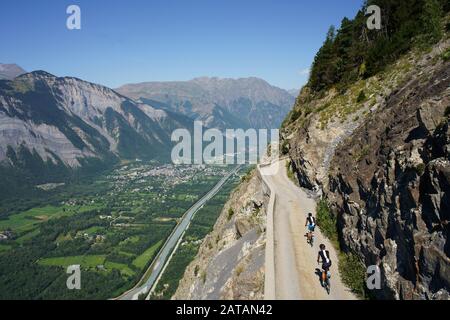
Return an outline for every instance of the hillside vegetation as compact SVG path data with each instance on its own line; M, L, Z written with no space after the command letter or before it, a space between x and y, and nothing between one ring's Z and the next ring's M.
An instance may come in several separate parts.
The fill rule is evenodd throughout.
M353 20L346 18L342 20L340 28L336 31L334 26L330 27L326 40L314 59L308 86L314 92L319 92L335 86L341 91L345 90L348 85L360 79L366 79L386 69L388 65L415 46L425 47L438 42L443 34L441 19L444 13L449 11L450 3L445 0L368 0ZM367 19L365 15L366 7L373 4L378 5L382 11L381 16L382 30L369 30L366 25Z

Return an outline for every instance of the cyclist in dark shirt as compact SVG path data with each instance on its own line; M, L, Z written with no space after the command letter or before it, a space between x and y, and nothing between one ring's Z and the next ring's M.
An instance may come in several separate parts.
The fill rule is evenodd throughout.
M321 244L320 247L320 252L319 250L317 261L319 265L321 259L322 262L321 285L326 288L326 289L329 295L330 292L330 279L331 275L329 270L332 264L332 263L329 252L326 248L324 244Z
M329 251L327 250L324 244L321 244L320 246L320 250L318 253L317 263L320 263L320 259L322 262L322 269L326 272L328 272L332 264L330 257Z

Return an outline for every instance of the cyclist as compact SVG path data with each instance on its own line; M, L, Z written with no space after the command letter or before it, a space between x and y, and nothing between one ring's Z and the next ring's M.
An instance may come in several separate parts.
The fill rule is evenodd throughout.
M312 244L313 234L316 225L316 221L312 214L313 213L308 213L308 217L307 217L305 225L307 228L307 238L308 242Z
M329 270L332 264L332 263L329 252L324 244L320 244L320 250L318 254L317 261L318 265L322 260L322 273L321 282L322 286L329 285L329 281L328 280L330 276L330 274Z

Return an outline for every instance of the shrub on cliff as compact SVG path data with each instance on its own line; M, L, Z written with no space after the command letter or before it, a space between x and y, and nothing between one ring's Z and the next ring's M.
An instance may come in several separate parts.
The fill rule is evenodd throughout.
M367 297L365 282L366 276L366 268L362 261L355 255L351 253L345 253L341 251L338 238L337 225L336 217L331 212L327 201L323 199L318 203L317 212L317 223L321 231L333 244L336 249L339 250L339 271L341 275L343 283L348 287L358 296L363 298Z
M339 270L341 274L343 283L353 291L357 296L362 297L366 297L366 286L365 282L366 274L366 267L359 258L355 255L351 253L346 254L342 253L339 258Z
M318 204L317 209L317 224L322 232L327 238L331 240L334 245L339 248L338 242L337 223L336 219L332 213L330 212L329 207L327 201L322 199Z

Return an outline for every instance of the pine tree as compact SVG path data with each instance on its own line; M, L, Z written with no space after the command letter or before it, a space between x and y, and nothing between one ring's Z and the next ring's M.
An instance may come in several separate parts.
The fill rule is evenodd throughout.
M441 3L437 0L425 0L423 8L423 13L421 17L422 26L425 34L424 35L427 42L431 44L438 42L442 36L441 22L442 12L443 14Z
M314 61L311 72L310 83L311 88L316 91L319 91L325 88L334 83L334 80L336 68L336 62L334 58L336 57L334 48L335 32L335 27L331 26L328 31L326 39L322 47L317 54Z

